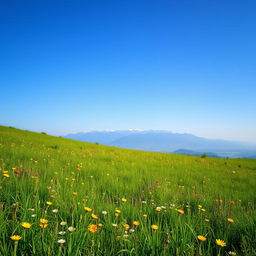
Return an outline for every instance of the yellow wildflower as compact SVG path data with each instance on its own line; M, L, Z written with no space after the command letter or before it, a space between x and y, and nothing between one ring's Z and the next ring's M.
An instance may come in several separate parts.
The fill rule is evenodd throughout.
M234 220L231 218L227 218L227 221L230 223L234 223Z
M23 228L28 229L31 227L31 224L27 222L22 222L21 225Z
M84 210L87 212L92 212L93 210L93 209L88 207L84 207Z
M133 221L133 225L135 226L139 226L140 224L140 222L138 221Z
M180 209L178 209L177 212L182 215L185 213L184 210Z
M151 229L154 230L158 230L158 226L156 225L151 225Z
M10 237L11 239L11 240L15 241L19 241L22 237L18 235L14 235Z
M92 218L97 220L99 217L96 215L95 214L91 214L91 216Z
M203 242L207 240L208 239L204 236L200 235L197 236L198 240L199 240Z
M45 203L49 206L51 206L53 203L49 201L48 201Z
M97 225L92 224L88 226L88 230L93 233L97 232L98 228Z
M216 239L216 244L221 247L222 247L226 246L226 242L222 241L224 240Z
M122 198L121 200L123 203L127 202L127 199L126 198Z

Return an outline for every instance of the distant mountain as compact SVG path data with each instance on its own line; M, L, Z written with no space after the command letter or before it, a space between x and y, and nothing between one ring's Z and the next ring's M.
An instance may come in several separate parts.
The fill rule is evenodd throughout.
M181 149L174 151L171 153L180 154L187 155L200 156L204 154L206 154L206 156L211 157L216 157L221 158L221 156L211 152L199 152L191 150Z
M216 140L208 139L190 134L173 133L168 131L164 131L148 130L146 131L130 130L124 131L96 131L72 134L69 134L64 137L68 138L83 141L119 147L124 148L135 149L149 151L169 152L169 153L183 149L183 154L192 151L196 154L207 152L212 156L229 157L245 158L256 155L256 144L221 140Z

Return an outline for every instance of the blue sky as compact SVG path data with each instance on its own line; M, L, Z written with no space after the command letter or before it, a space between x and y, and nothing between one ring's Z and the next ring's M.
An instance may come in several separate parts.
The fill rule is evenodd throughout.
M98 130L111 129L164 129L176 132L187 132L210 138L218 138L256 142L256 15L256 0L231 1L183 0L175 1L167 0L87 1L53 1L37 1L5 1L0 3L0 79L1 93L0 124L36 131L44 131L57 135L94 129Z

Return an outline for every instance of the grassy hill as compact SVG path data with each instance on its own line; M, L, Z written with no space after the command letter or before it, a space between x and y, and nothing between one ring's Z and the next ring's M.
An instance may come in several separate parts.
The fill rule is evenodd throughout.
M156 153L122 149L81 142L0 126L0 169L2 173L0 180L0 255L119 255L227 255L231 251L239 255L256 255L256 213L255 208L256 160L204 158L172 154ZM227 244L223 247L216 245L216 239L221 239ZM206 237L206 241L200 241L200 235ZM24 221L32 224L30 228ZM21 238L18 242L12 240Z

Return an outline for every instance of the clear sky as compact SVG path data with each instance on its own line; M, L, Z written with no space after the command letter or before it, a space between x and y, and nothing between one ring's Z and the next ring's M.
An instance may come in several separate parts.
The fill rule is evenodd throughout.
M102 0L64 1L46 0L26 1L14 0L0 2L0 124L36 131L45 131L51 134L60 135L92 129L100 130L109 129L163 129L178 132L187 132L206 137L256 142L256 0L154 0Z

